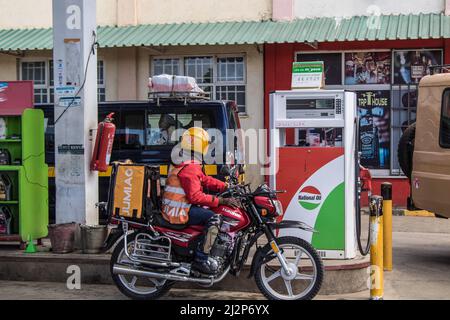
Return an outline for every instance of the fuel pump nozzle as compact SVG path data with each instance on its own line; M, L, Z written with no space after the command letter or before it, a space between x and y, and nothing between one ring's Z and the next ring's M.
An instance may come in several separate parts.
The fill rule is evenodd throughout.
M355 212L356 216L356 235L358 248L362 256L366 256L370 250L370 224L369 229L367 242L365 246L363 246L361 238L361 230L362 226L361 219L362 221L361 199L361 195L363 192L367 192L369 201L372 194L372 177L369 170L361 165L360 164L359 151L356 163L357 165L356 171L357 175L356 184L357 182L356 191L356 208Z

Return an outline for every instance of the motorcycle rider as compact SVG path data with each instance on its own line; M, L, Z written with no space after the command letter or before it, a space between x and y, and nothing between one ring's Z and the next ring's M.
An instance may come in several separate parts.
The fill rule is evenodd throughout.
M206 175L202 169L202 159L207 153L209 146L209 135L203 128L197 127L191 127L183 133L181 140L181 149L191 155L190 160L187 160L178 165L172 165L167 178L165 189L162 200L162 214L165 219L172 224L200 225L205 226L205 228L195 253L195 257L192 267L202 273L209 274L214 274L218 272L219 264L214 258L209 256L210 251L219 231L222 221L221 216L204 207L213 208L222 205L238 207L239 203L236 199L218 197L204 192L204 189L214 192L224 192L228 187L227 183Z

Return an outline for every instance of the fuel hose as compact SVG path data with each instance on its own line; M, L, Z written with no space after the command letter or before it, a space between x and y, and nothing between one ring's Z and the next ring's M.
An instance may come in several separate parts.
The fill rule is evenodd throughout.
M361 202L362 184L360 174L360 164L359 141L360 137L359 128L359 117L355 117L355 132L356 130L355 139L355 194L355 213L356 235L357 244L361 255L365 256L369 253L370 249L370 223L369 225L368 236L366 245L364 247L361 239L362 231L362 217Z

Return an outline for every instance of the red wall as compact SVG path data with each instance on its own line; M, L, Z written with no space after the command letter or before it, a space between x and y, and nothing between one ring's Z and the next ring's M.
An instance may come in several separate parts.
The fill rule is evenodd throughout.
M290 90L292 64L295 58L295 53L299 51L338 51L376 49L406 49L437 48L444 48L444 63L450 64L450 39L439 39L435 40L414 40L380 41L346 42L320 43L317 49L305 44L300 43L270 44L265 44L264 71L265 82L264 95L264 122L265 128L269 128L269 95L272 91L279 90ZM373 185L375 194L380 194L380 186L382 182L391 182L393 185L393 202L394 206L405 207L407 198L409 194L409 184L407 179L374 179ZM294 142L293 131L287 133L287 143L289 144Z

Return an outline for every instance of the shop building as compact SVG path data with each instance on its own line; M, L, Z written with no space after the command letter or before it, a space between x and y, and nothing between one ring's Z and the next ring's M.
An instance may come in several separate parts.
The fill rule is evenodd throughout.
M194 76L201 88L210 93L213 99L227 99L236 101L240 112L240 120L242 128L263 128L263 46L253 39L247 39L245 30L271 18L272 10L272 0L227 1L205 0L186 1L172 0L97 0L98 49L98 102L146 100L148 96L148 78L155 74L163 73ZM20 0L16 1L0 0L0 80L33 80L35 87L35 102L36 106L53 104L52 17L52 0L37 0L30 6L30 0ZM248 179L255 184L263 181L255 166L250 166ZM137 123L130 113L130 119L125 121L133 130L144 130L143 123Z
M428 66L445 63L450 65L450 17L445 15L446 9L444 1L410 1L406 2L372 1L378 6L368 7L360 1L290 1L290 6L285 7L279 18L287 21L285 31L287 41L265 45L265 125L268 126L269 95L271 91L291 89L292 63L296 61L325 61L325 89L343 89L357 92L357 102L360 119L360 147L362 164L371 170L374 181L375 193L380 194L380 184L387 181L393 184L394 206L405 207L409 191L409 184L398 165L397 154L398 142L403 131L415 121L417 102L417 85L421 78L426 75ZM292 129L287 134L286 144L291 145L301 145L306 142L305 133Z
M148 77L162 72L193 76L213 98L237 100L242 128L268 128L269 93L275 90L290 89L292 65L293 61L324 60L326 70L326 88L357 90L365 140L363 164L370 167L376 179L376 193L381 181L394 182L394 206L405 206L409 186L398 166L396 154L397 143L403 129L414 120L417 82L430 64L450 63L450 0L412 0L393 3L387 0L368 1L348 0L253 0L242 1L194 0L190 1L168 0L97 0L97 12L99 52L98 59L98 101L146 100ZM33 80L35 84L35 105L53 104L51 0L34 0L32 7L29 0L0 0L0 80ZM249 167L248 180L254 184L264 181L256 164ZM289 144L298 144L301 137L300 132L290 131ZM130 120L132 130L140 130L139 125Z

